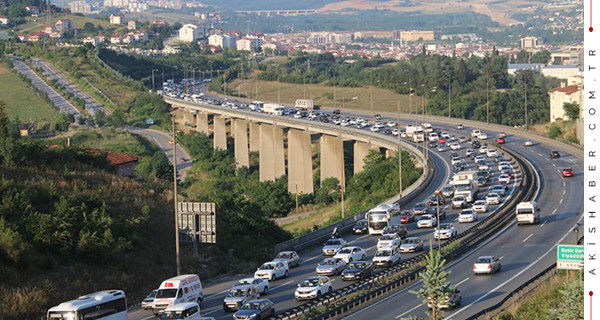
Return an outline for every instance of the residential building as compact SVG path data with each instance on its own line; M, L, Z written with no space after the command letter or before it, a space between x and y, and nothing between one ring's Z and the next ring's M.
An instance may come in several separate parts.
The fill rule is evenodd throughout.
M129 20L127 24L128 28L128 30L136 30L140 28L140 21L138 20Z
M123 22L124 16L120 14L111 14L109 18L110 22L110 24L121 25Z
M584 50L583 46L579 45L580 46L571 46L552 52L551 53L551 57L550 64L556 65L561 64L566 64L583 65L583 56Z
M508 64L508 68L507 71L509 75L515 75L516 71L530 70L539 73L543 65L544 64L534 63L519 63L515 64Z
M403 42L430 41L434 41L434 31L427 31L414 30L410 31L401 31L400 34L400 40Z
M541 72L544 76L549 77L553 77L561 79L566 79L577 76L582 74L581 67L577 65L549 65L541 68Z
M267 49L274 51L278 51L279 50L279 46L274 42L264 42L261 47L262 51L264 51Z
M236 42L238 38L237 34L233 33L229 33L225 34L214 34L208 37L208 41L209 45L213 45L222 48L236 49Z
M83 43L85 44L89 43L92 44L95 48L100 43L99 39L96 37L86 37L83 39Z
M580 107L580 118L584 117L583 116L583 102L584 100L582 87L579 85L567 85L563 82L560 87L555 88L549 91L550 103L550 122L554 122L558 119L568 120L568 117L565 115L564 106L565 103L577 103Z
M348 44L352 43L353 39L353 34L351 33L331 33L327 35L327 43L344 44Z
M118 44L122 43L123 38L121 34L119 33L114 33L111 35L110 42L112 44Z
M47 35L45 33L39 32L35 32L37 33L30 33L26 41L35 42L40 41L46 39Z
M10 21L8 18L8 17L0 15L0 25L8 25Z
M69 3L70 12L75 13L89 14L93 13L93 6L85 1L73 1Z
M192 24L184 24L179 31L179 40L183 42L191 42L206 38L206 29L204 25L200 26Z
M181 50L180 46L174 45L168 45L164 46L163 52L165 55L168 54L178 54L182 51Z
M327 35L322 33L312 33L307 39L307 43L315 45L325 45L327 42Z
M32 16L38 16L40 12L38 7L36 6L26 6L25 8L29 15Z
M538 47L541 43L541 41L536 37L525 37L520 39L520 48L523 49L527 50L528 49L534 49Z
M166 25L166 22L163 20L153 20L152 23L152 25L162 26Z
M260 38L251 38L245 37L247 38L243 38L236 41L236 46L238 51L243 51L256 52L260 50L261 48L262 43L262 39Z
M55 24L55 30L62 33L62 32L66 32L71 31L74 29L73 21L68 19L59 19Z
M148 10L148 3L141 1L129 1L128 6L128 11L131 12L143 12L147 10Z

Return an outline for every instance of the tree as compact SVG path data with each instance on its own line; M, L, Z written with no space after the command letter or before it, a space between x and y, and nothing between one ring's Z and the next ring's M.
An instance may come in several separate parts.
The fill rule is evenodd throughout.
M548 133L548 137L552 139L554 139L561 135L562 134L562 130L555 124L554 124L550 126Z
M156 151L153 155L151 159L152 172L154 176L158 178L167 180L173 178L173 170L172 166L164 153L160 151Z
M95 25L94 24L90 22L86 22L83 27L83 30L88 33L95 33L96 31Z
M572 320L584 319L584 306L583 302L584 298L583 294L584 292L584 282L580 279L576 279L578 280L565 282L559 291L560 295L558 299L558 304L550 309L549 313L553 319ZM577 271L575 272L581 273L581 271Z
M573 121L578 119L580 114L580 106L576 103L564 103L563 108L565 113L568 118L568 119Z
M531 58L531 63L539 63L546 64L550 61L551 57L551 53L550 52L546 50L541 50L543 51L536 52Z
M125 125L126 121L126 116L124 112L119 108L117 108L114 112L107 117L107 121L110 126L117 127L121 127Z
M410 291L419 297L425 299L421 302L431 308L430 314L432 320L437 320L442 319L442 317L439 306L443 303L447 296L451 293L453 289L447 279L449 272L443 271L442 270L447 260L441 259L441 255L438 250L434 250L431 240L428 253L425 257L425 270L419 274L424 285L417 291Z
M101 126L105 125L107 121L107 118L105 113L103 110L99 110L95 112L94 118L96 125L100 127Z
M5 165L9 166L14 164L14 139L11 134L10 124L9 120L5 111L5 105L3 101L0 101L0 162Z
M55 118L54 126L54 130L61 131L63 132L68 130L69 127L72 122L74 122L74 118L73 115L61 112L61 113L57 114Z
M327 205L336 202L341 199L340 186L339 179L332 177L324 179L321 183L321 186L316 190L315 195L315 202L318 204L323 204Z

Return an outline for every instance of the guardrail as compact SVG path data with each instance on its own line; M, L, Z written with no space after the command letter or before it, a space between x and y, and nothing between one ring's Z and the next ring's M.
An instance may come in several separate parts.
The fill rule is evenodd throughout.
M341 300L341 299L363 291L368 291L349 300L334 306L324 313L313 317L312 320L322 320L334 318L400 287L403 287L418 280L419 274L424 268L420 265L426 253L423 253L406 261L400 265L338 290L322 298L292 309L286 310L277 315L276 319L288 320L296 318L310 312L318 306L329 305ZM446 242L440 246L440 250L459 242L459 245L443 256L444 259L453 259L467 252L475 245L487 239L490 235L504 228L514 217L514 206L523 200L531 198L537 185L537 180L533 178L534 169L510 151L506 151L511 155L510 161L519 165L515 172L521 176L521 182L515 195L500 211L495 212L479 223L461 233L450 241ZM406 270L414 266L420 266L416 269L405 275Z

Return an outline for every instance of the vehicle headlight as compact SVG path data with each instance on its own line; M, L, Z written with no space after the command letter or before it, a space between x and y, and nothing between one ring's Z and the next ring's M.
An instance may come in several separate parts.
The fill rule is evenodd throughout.
M255 314L248 316L248 319L256 319L257 318L257 314Z

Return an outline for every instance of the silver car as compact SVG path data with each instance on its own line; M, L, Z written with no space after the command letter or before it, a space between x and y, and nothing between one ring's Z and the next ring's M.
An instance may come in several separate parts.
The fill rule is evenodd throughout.
M320 275L336 275L342 272L346 267L346 263L343 259L339 258L327 258L318 263L316 269L316 273Z
M343 248L346 247L347 244L345 240L340 238L331 238L326 241L322 250L323 255L330 256L336 255L338 251Z
M233 288L229 290L224 299L223 306L224 311L232 311L239 310L242 305L248 301L259 297L259 294L251 287L245 289L237 288Z
M493 274L497 272L501 271L501 264L500 259L493 256L479 256L473 266L473 270L474 274Z
M411 238L407 238L401 243L400 247L400 251L403 253L408 252L416 252L422 250L423 246L423 242L420 238L414 237L409 237Z
M296 251L283 251L279 253L278 253L274 259L272 260L274 261L278 261L287 262L289 266L290 267L299 266L300 264L300 258Z

